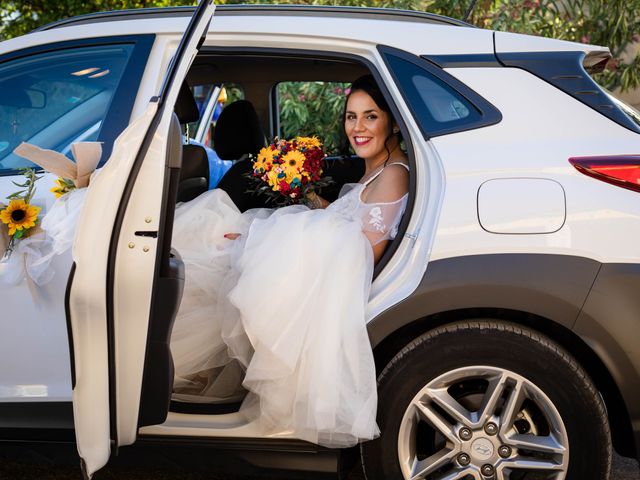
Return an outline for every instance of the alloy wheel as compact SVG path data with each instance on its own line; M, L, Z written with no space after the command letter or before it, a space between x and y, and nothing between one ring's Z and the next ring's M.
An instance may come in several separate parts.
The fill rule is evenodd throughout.
M565 479L569 463L569 449L567 433L559 412L546 394L531 381L514 372L490 366L469 366L447 372L434 379L419 391L407 408L401 422L398 437L398 456L404 479L445 480L561 480Z

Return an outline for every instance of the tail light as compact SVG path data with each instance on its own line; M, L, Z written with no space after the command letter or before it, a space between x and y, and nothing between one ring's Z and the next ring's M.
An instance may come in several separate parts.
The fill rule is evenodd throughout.
M569 161L577 170L584 174L605 182L624 188L640 192L640 155L619 155L617 156L608 156L578 157L570 158Z

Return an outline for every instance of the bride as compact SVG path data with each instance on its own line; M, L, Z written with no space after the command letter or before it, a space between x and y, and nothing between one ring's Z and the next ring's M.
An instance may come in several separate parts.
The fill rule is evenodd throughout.
M215 189L177 207L174 228L174 247L182 256L186 269L185 291L172 336L171 347L175 365L174 399L192 402L231 402L244 398L240 411L263 427L266 433L288 432L297 437L329 447L346 447L380 434L376 423L377 397L375 367L364 318L374 266L395 234L407 201L409 166L400 146L399 129L372 75L354 81L346 103L343 126L354 152L365 161L366 171L359 183L344 185L339 198L331 204L317 196L312 199L314 209L297 205L274 210L256 209L241 214L224 191Z

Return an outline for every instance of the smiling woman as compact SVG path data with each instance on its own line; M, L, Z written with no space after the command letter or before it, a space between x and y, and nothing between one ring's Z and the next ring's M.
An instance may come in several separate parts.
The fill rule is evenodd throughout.
M177 208L174 226L174 247L180 252L186 267L185 291L173 332L171 348L176 367L175 399L206 402L226 396L229 401L243 395L242 387L249 391L240 410L259 424L267 434L287 430L299 438L330 447L346 447L377 436L376 413L375 367L366 329L365 311L371 285L373 268L390 239L394 238L408 198L408 161L399 147L398 129L385 102L382 107L373 100L383 96L370 75L354 82L346 103L345 132L357 155L364 159L368 174L358 183L345 185L338 200L315 211L299 204L275 210L250 210L241 214L223 190L213 190ZM305 156L292 151L283 156L287 168L296 168ZM286 252L286 261L273 273L273 258ZM268 161L269 146L261 151L262 162Z

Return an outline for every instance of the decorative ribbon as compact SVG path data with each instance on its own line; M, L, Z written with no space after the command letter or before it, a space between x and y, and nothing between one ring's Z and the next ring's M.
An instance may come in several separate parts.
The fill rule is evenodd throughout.
M83 188L88 186L90 177L97 167L101 157L102 151L102 146L100 142L79 142L71 145L72 154L75 160L75 164L64 155L56 151L43 149L31 144L23 142L12 152L38 165L44 169L62 178L73 180L77 188Z

